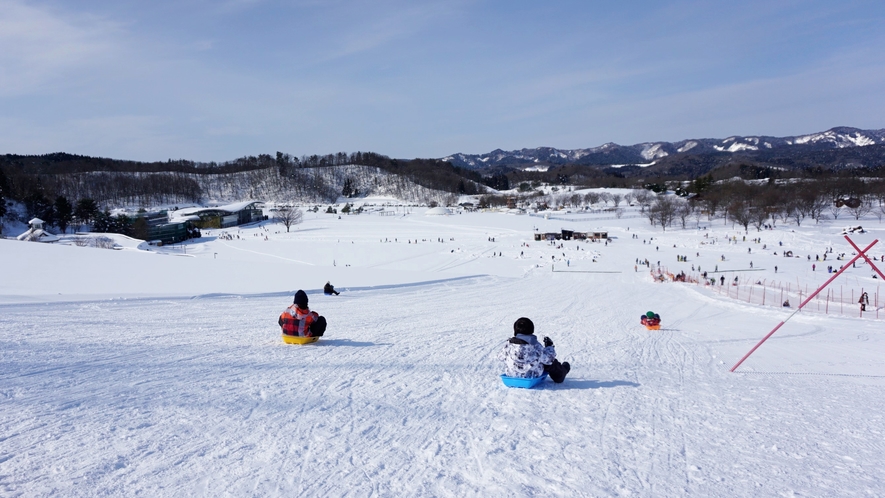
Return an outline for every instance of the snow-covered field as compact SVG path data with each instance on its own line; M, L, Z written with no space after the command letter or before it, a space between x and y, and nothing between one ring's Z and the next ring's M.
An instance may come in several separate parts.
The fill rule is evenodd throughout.
M823 270L835 254L853 252L840 234L842 223L780 227L746 234L719 220L700 223L709 229L655 229L631 210L621 220L580 214L544 218L495 213L470 213L429 217L418 208L403 217L309 215L288 234L279 224L210 232L201 240L145 252L121 239L122 251L0 240L0 495L18 496L885 496L885 383L883 319L799 312L733 374L728 369L791 311L738 301L699 285L654 282L639 258L678 272L697 264L730 282L753 262L754 277L816 287L830 276ZM534 320L537 335L554 339L559 357L574 367L563 385L549 382L531 390L505 388L497 377L502 367L494 358L521 315ZM311 307L328 318L329 328L320 343L304 346L283 345L276 320L299 287L308 291ZM564 229L609 231L612 243L534 242L533 233ZM872 290L878 287L869 267L860 264L836 282ZM885 234L877 220L864 220L868 233L851 236L862 247ZM639 315L650 309L662 314L663 329L649 332L639 325ZM343 293L325 297L320 289L328 279ZM829 246L834 249L827 263L810 266ZM885 241L870 251L879 258L885 251ZM774 257L786 249L802 258Z

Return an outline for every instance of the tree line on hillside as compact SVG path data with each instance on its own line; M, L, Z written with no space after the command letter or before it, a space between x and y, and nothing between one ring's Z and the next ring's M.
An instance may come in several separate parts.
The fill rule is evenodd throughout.
M268 188L279 198L333 200L339 196L356 197L380 190L416 196L429 189L452 194L474 194L483 191L482 183L490 180L474 172L455 167L450 163L433 159L399 160L371 152L340 153L297 157L277 151L276 158L266 154L245 157L222 163L199 163L182 160L149 163L98 158L59 153L39 156L0 155L0 170L5 180L4 194L7 198L22 201L27 198L41 195L49 200L61 195L70 198L91 198L103 205L119 205L124 204L153 205L178 202L196 202L225 196L225 190L258 197Z
M256 199L287 203L333 202L341 196L352 199L367 195L386 195L429 204L453 205L460 194L484 194L486 185L500 191L516 187L522 197L550 206L583 206L595 203L590 193L583 197L565 190L584 187L634 187L630 202L639 204L651 223L664 228L699 213L682 213L687 209L679 199L656 197L648 193L674 189L679 196L694 194L689 205L711 217L721 216L747 228L763 217L772 221L782 219L801 224L807 218L817 221L827 216L837 218L847 211L856 218L874 211L883 203L884 181L876 177L878 170L854 169L836 173L820 166L793 173L768 165L737 161L686 183L684 179L661 176L627 179L614 177L599 169L568 165L544 171L496 171L484 177L442 161L430 159L399 160L369 152L344 153L296 157L279 152L273 157L269 155L250 156L219 164L182 161L143 163L61 154L41 156L0 156L0 221L9 214L6 199L22 202L29 217L38 217L63 231L76 224L111 225L106 208L128 206L144 207L229 200ZM485 194L479 203L484 206L509 205L513 196ZM559 191L542 200L534 190L543 183L559 185ZM837 201L853 199L848 209L834 207ZM610 199L616 210L623 199Z
M750 182L737 179L725 182L714 182L711 176L705 176L675 187L658 184L645 184L643 188L635 188L626 194L592 191L585 194L575 192L571 186L546 194L528 188L518 197L507 195L486 195L479 198L479 207L498 207L512 205L539 209L556 208L588 209L601 207L620 217L623 213L622 205L636 206L651 225L665 229L675 225L685 229L692 219L697 223L721 218L723 222L741 226L746 232L752 227L760 230L765 224L790 223L799 226L810 221L816 223L826 219L859 219L872 213L881 221L885 214L885 180L866 180L850 177L785 181ZM668 190L675 191L676 195L662 195Z

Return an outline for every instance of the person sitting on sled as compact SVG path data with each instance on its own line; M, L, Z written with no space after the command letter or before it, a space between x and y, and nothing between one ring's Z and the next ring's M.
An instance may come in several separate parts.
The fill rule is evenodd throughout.
M552 341L547 337L543 337L543 346L534 335L534 324L529 318L521 317L514 324L514 336L510 338L498 355L498 360L506 362L504 374L509 377L526 378L534 378L541 377L545 371L555 383L562 383L570 370L570 366L568 362L561 363L555 358L556 354Z
M327 295L339 295L339 292L335 290L333 285L332 285L328 280L324 286L324 294Z
M299 290L295 293L293 305L289 306L280 316L278 322L282 329L283 334L293 336L314 337L318 337L323 335L326 328L326 319L317 313L309 310L308 305L308 296L303 290Z
M646 312L648 313L641 315L641 324L647 326L653 326L660 325L660 315L655 313L651 311Z

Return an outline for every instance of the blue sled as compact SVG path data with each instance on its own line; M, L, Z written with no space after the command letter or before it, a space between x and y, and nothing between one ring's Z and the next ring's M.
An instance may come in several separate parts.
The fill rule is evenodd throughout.
M548 374L545 372L541 377L533 378L524 378L510 377L503 374L500 376L504 384L509 387L524 388L531 388L536 386L547 378Z

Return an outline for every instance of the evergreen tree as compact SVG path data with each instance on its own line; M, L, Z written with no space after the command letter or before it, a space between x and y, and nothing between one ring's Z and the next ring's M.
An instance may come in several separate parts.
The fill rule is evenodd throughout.
M132 225L132 236L137 239L147 240L149 232L148 224L145 218L143 216L136 218Z
M84 198L79 200L74 211L74 215L80 224L85 224L93 222L99 213L96 201L88 198Z
M4 195L4 191L2 187L0 187L0 234L2 234L3 224L3 220L7 212L6 201Z
M98 211L93 215L92 222L92 231L99 233L107 233L111 232L111 227L112 219L109 211L106 210L102 212Z
M44 195L41 188L38 188L24 200L28 218L38 218L42 220L48 225L54 225L55 219L53 202L52 204Z
M55 201L54 205L55 219L55 225L64 233L65 233L73 218L73 205L63 196L58 196Z

